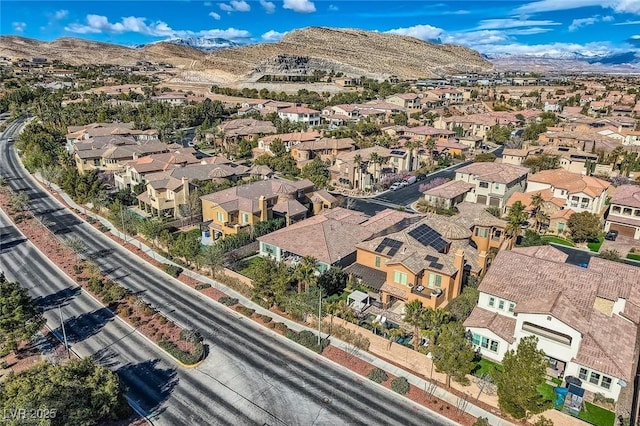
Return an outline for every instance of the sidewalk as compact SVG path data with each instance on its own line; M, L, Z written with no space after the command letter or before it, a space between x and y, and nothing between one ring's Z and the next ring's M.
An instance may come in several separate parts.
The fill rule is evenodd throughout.
M468 401L463 400L457 396L438 386L433 386L430 382L423 379L381 359L367 352L358 351L355 356L396 376L404 376L412 384L421 389L433 389L433 395L449 403L455 407L464 404L466 412L475 417L487 417L491 426L505 426L513 424L479 407ZM241 294L208 277L184 268L182 274L204 283L208 283L214 288L230 296L238 299L240 303L255 310L259 314L267 315L280 322L284 323L291 329L297 331L307 330L317 333L317 329L312 328L280 316L273 312L253 302ZM125 240L125 235L106 219L77 204L55 184L51 184L51 188L71 207L99 221L120 239ZM145 244L136 239L128 237L126 241L146 253L157 261L182 267L161 255ZM348 353L353 353L352 346L331 336L331 344L336 347ZM42 178L36 173L36 180L43 182ZM323 332L323 337L330 337Z

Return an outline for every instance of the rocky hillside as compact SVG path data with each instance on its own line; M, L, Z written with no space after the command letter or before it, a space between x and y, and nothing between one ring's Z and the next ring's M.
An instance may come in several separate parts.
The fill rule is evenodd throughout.
M429 43L410 37L359 30L311 27L293 31L276 43L251 45L219 50L208 55L198 50L169 43L154 43L138 49L71 38L62 38L49 43L15 36L0 36L0 55L11 57L45 57L74 64L99 63L109 63L121 65L132 65L141 60L169 63L181 69L186 80L204 80L234 83L256 81L264 75L299 75L310 74L315 70L341 72L346 75L382 78L392 75L409 79L472 71L486 71L492 69L492 65L477 52L461 46Z
M260 74L302 73L319 69L338 71L357 76L365 75L373 77L395 75L401 78L415 78L428 77L453 72L476 71L484 71L492 69L492 65L478 53L463 46L436 44L422 41L415 38L353 29L340 29L311 27L293 31L277 43L246 46L214 52L207 57L205 68L217 68L233 74L239 74L254 79ZM293 57L299 66L292 66L291 61L282 60L287 57Z

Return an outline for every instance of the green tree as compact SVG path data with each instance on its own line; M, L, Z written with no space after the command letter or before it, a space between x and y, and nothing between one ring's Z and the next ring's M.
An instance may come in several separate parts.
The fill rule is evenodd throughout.
M494 141L495 143L502 144L506 143L509 139L511 135L511 129L505 126L501 126L498 124L496 124L490 128L487 135L488 139Z
M154 248L157 248L159 238L161 234L165 228L165 225L160 221L154 218L141 220L137 223L137 231L151 242Z
M406 126L408 123L408 118L406 113L398 113L393 116L393 121L395 125L399 125Z
M225 259L224 252L221 247L217 244L207 245L204 249L202 249L199 255L200 257L200 264L210 269L210 273L213 278L216 272L222 269Z
M310 162L303 166L301 174L302 177L308 179L313 182L316 188L326 188L328 184L329 180L329 171L327 165L317 157Z
M194 263L198 264L199 260L199 256L201 248L200 243L200 234L195 232L180 232L170 248L171 255L184 258L188 265Z
M82 254L86 249L86 246L82 240L83 239L73 236L63 240L64 244L76 254L76 263L80 263Z
M507 216L507 223L505 227L505 234L510 237L514 240L522 233L522 225L526 220L529 214L525 211L525 207L520 201L516 201L509 209Z
M610 250L604 250L599 253L598 256L600 258L612 261L624 263L624 261L621 257L619 252L617 250L613 249L608 249Z
M528 336L521 339L516 350L509 350L505 355L502 362L503 371L497 371L496 383L499 406L505 412L518 419L524 418L531 414L539 413L549 405L537 391L537 387L544 382L548 363L542 350L537 349L538 338L534 336Z
M338 267L333 266L327 270L320 275L317 279L317 283L323 290L329 297L330 296L336 293L343 291L346 286L347 281L347 277L345 273Z
M471 313L477 304L479 295L479 291L475 288L470 286L465 286L461 294L449 303L446 308L455 320L461 323L468 318Z
M602 226L600 220L597 215L585 211L585 212L572 213L567 222L573 242L585 242L595 240L602 233Z
M443 326L439 337L435 345L431 350L436 371L447 374L447 386L450 387L451 377L457 382L466 385L469 381L466 376L471 373L475 365L474 361L475 353L472 343L466 337L464 328L462 324L458 322L451 322Z
M525 232L523 237L519 245L523 247L536 246L546 245L549 243L541 237L538 233L533 230L527 229Z
M304 286L305 291L308 291L312 283L314 283L317 279L315 275L317 266L317 260L310 256L304 256L299 264L296 266L295 275L298 281L298 293L302 293L302 287Z
M427 308L424 313L425 321L425 330L423 330L422 335L429 338L429 345L433 346L436 342L444 325L448 323L451 319L451 315L449 311L439 308L435 309Z
M33 301L25 288L21 287L18 282L9 282L5 277L3 273L0 273L0 356L4 356L11 351L17 351L19 342L31 339L40 329L44 325L45 321L42 315L36 307Z
M540 155L534 156L529 157L523 161L523 165L531 169L532 173L536 173L543 170L547 170L556 169L560 167L559 156L544 154Z
M90 357L80 360L74 360L58 365L44 362L18 374L9 376L0 388L0 407L3 412L20 407L38 409L56 410L56 417L50 421L51 425L93 425L128 417L132 412L124 397L124 387L121 383L117 374L99 365ZM17 422L13 425L23 424Z
M425 313L425 309L420 300L415 299L405 304L405 308L403 318L406 323L414 327L414 349L417 350L420 343L421 330L425 328L427 319Z

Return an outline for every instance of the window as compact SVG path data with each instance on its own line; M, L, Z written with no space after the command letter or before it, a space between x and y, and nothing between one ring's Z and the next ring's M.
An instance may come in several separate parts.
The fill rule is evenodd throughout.
M220 222L224 222L224 213L222 212L217 212L217 220Z
M494 297L490 297L489 300L489 305L490 307L494 307L495 303L495 299Z
M242 213L242 223L245 224L249 223L249 215L246 213Z
M489 230L488 228L476 227L475 231L475 235L481 238L487 238L489 234Z
M436 274L430 273L428 286L432 288L435 287L441 287L442 280L442 276Z
M505 305L505 301L503 300L499 300L498 307L498 309L503 310Z
M477 346L481 345L480 344L480 342L481 336L475 333L473 333L472 336L472 343Z
M490 185L486 182L480 182L479 185L480 188L488 188L489 186Z
M560 232L564 230L565 226L565 224L563 223L558 223L557 226L557 230Z
M590 377L589 376L589 381L590 383L598 385L600 381L601 375L592 371Z
M493 352L497 352L498 348L498 342L483 336L478 336L480 341L479 347L480 346Z
M579 373L579 378L582 380L587 380L588 374L588 370L583 368L580 368Z
M604 376L603 375L601 383L601 387L605 388L606 389L610 389L612 381L612 380L610 377Z
M640 217L640 209L636 209L638 210L634 210L634 216Z
M376 267L380 267L381 263L381 259L380 256L376 256L375 259L375 265Z
M613 206L612 209L613 212L616 213L620 213L621 211L621 207L619 206Z
M407 274L399 271L394 271L394 282L400 284L406 285L407 283Z
M624 208L623 210L623 214L626 215L631 215L632 213L632 209L630 208Z
M515 306L515 304L513 303L509 303L508 311L510 312L514 312Z

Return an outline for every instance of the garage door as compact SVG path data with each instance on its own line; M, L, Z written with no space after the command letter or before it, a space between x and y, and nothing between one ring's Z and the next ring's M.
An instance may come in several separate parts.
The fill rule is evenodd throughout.
M633 227L616 224L611 224L609 229L612 230L618 231L619 235L626 236L633 238L635 234L635 228Z
M485 205L487 204L487 196L485 195L477 195L476 199L476 203L478 204Z

